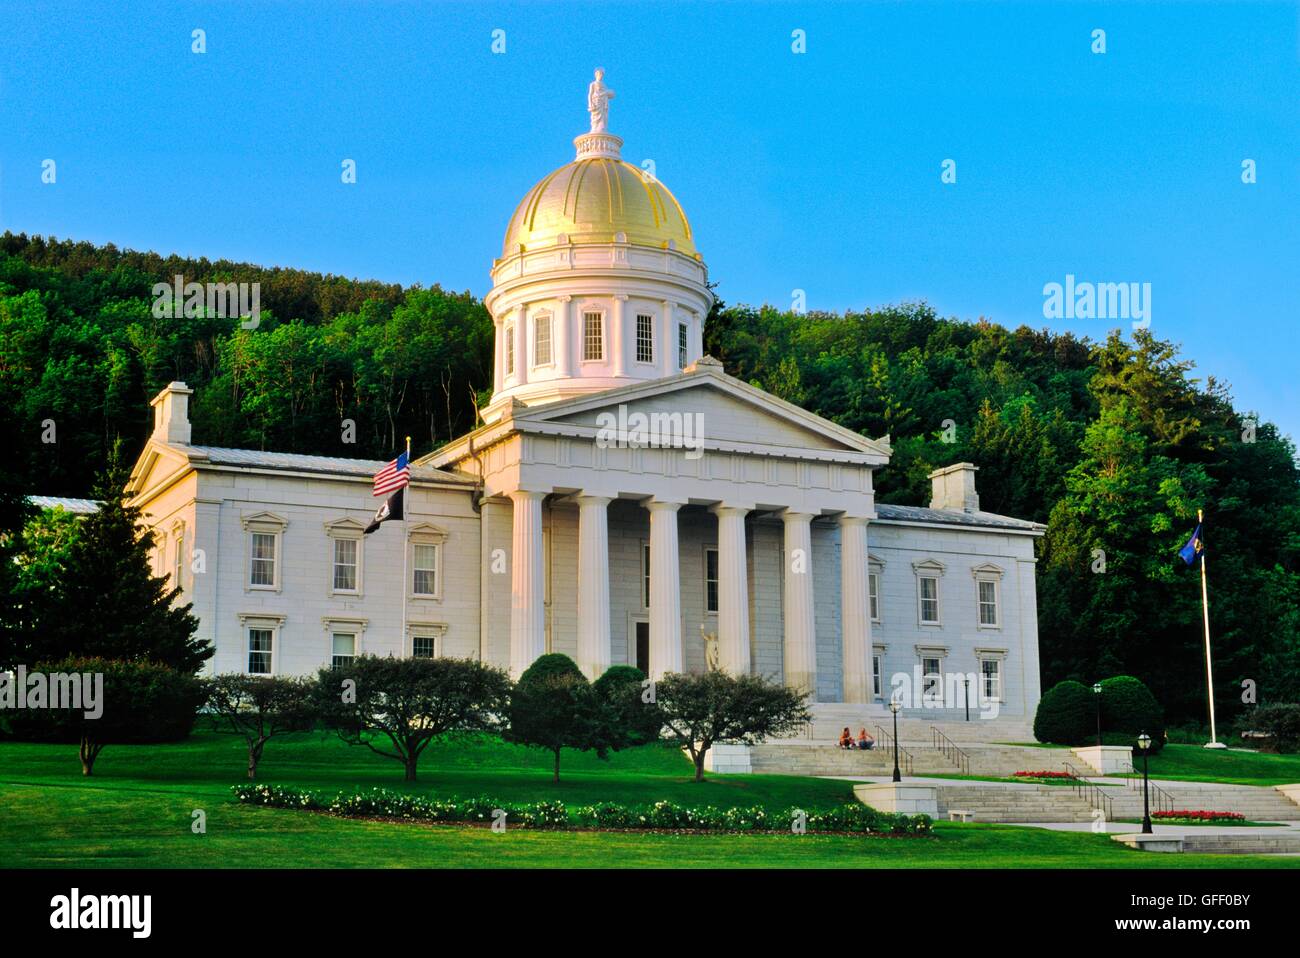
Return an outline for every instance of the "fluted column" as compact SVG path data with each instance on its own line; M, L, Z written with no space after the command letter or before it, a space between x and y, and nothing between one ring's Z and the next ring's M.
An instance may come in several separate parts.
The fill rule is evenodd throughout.
M543 569L542 503L545 493L520 490L509 493L513 504L511 627L510 671L515 679L545 651L545 601Z
M657 680L666 674L683 671L683 655L681 629L680 584L678 534L678 513L681 503L652 500L647 503L650 514L650 678Z
M571 331L573 327L573 304L571 296L563 295L558 298L560 306L553 327L553 346L555 373L557 378L568 378L571 373Z
M597 679L611 665L608 529L607 508L611 498L584 494L578 496L579 512L578 599L577 645L578 665L591 681Z
M749 605L748 601L745 524L746 508L722 504L710 508L718 518L719 592L718 648L720 669L732 675L747 675L750 671Z
M786 685L804 690L815 699L816 691L816 655L815 614L811 535L812 514L787 511L783 514L785 555L784 594L784 679Z
M527 304L521 304L516 307L514 328L515 338L515 351L514 355L515 367L514 376L516 385L525 385L528 380L529 356L529 337L527 327Z
M628 297L626 294L615 294L614 299L613 315L609 332L609 357L612 363L612 375L616 377L622 377L626 375L626 305Z
M870 663L871 633L868 587L867 518L847 516L840 517L841 545L841 568L843 701L850 703L870 703L871 681Z

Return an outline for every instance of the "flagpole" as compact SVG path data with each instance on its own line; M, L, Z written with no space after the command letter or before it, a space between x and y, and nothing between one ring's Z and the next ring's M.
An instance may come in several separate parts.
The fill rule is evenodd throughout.
M1211 748L1221 748L1226 747L1217 741L1217 731L1215 711L1214 689L1210 641L1210 628L1208 610L1208 595L1206 561L1207 550L1203 547L1203 538L1200 554L1203 618L1209 709L1211 729L1211 742L1204 747ZM1202 530L1199 534L1203 537L1203 511L1198 509L1198 527Z
M402 620L400 640L403 653L406 649L407 631L407 596L409 588L408 574L409 526L409 513L411 505L409 493L410 484L408 475L408 481L402 492L404 498L403 509L403 571L401 595L402 601ZM410 467L410 459L411 437L406 436L406 451L408 462L408 471Z

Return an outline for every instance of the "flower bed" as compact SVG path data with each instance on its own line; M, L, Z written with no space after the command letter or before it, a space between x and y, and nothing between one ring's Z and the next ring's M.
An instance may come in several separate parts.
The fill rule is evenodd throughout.
M807 832L907 835L931 834L933 821L926 815L910 816L881 812L857 803L819 811L792 809L777 814L761 807L719 809L714 807L688 808L665 800L648 805L606 803L568 808L561 802L511 803L481 798L432 798L379 789L329 796L307 790L265 785L239 785L232 788L236 800L244 804L315 811L346 817L425 822L492 823L504 812L506 826L539 829L647 830L746 832L791 832L800 815Z
M1177 821L1210 822L1223 821L1228 822L1245 820L1245 814L1227 811L1187 810L1159 810L1151 813L1151 818L1166 821Z
M1063 771L1040 770L1042 771L1018 771L1012 774L1016 778L1037 779L1064 780L1071 780L1075 778L1070 772Z

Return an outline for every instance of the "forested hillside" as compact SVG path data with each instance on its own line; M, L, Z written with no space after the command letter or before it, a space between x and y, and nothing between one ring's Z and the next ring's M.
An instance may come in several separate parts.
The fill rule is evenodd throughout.
M717 307L706 328L706 351L724 361L728 372L866 435L891 435L896 455L877 480L881 501L925 504L931 468L967 458L977 464L982 508L1049 523L1039 563L1040 636L1045 683L1131 672L1147 681L1175 720L1204 718L1204 684L1198 579L1174 554L1205 509L1219 698L1225 711L1240 709L1243 680L1256 682L1261 702L1300 699L1300 480L1293 443L1235 409L1224 386L1196 373L1173 345L1143 334L1096 343L1062 334L943 319L924 306L908 305L844 315L795 315L766 308ZM191 260L8 234L0 239L0 402L4 406L6 452L0 494L86 495L115 437L134 455L150 432L148 399L170 380L183 379L196 389L192 414L196 443L376 458L391 457L408 433L420 454L471 428L491 381L492 325L481 303L473 296L219 261ZM242 330L237 319L153 317L151 287L181 273L186 281L261 282L262 317L257 330ZM345 442L344 419L355 422L355 442ZM41 441L53 420L57 442Z

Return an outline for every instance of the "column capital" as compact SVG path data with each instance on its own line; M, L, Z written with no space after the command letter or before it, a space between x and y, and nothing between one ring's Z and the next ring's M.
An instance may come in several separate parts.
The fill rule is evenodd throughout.
M661 511L671 511L676 512L687 503L682 502L653 498L644 501L643 505L652 512Z
M743 516L755 510L755 505L746 503L720 502L708 507L708 511L717 516L738 514Z
M629 295L624 293L614 293L612 299L622 302L626 302L629 298Z
M562 303L566 303L570 302L573 298L571 294L562 294L555 297L557 301Z
M819 516L816 514L798 511L790 508L785 508L781 513L782 520L787 523L809 523Z
M580 505L600 505L607 506L616 497L608 493L593 491L583 490L573 495L573 499Z
M836 518L841 526L850 526L865 525L870 521L870 517L862 516L857 516L846 514L842 514Z
M514 489L505 494L513 501L539 501L549 494L549 490L538 490Z

